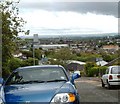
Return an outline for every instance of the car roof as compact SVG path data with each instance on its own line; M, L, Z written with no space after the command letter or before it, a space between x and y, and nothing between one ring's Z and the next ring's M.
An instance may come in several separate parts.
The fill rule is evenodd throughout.
M54 68L59 67L63 68L63 66L59 65L33 65L35 66L30 66L20 67L15 70L15 71L24 70L30 68L47 68L49 67L52 68L50 67Z
M114 66L109 66L109 68L116 67L120 67L120 66L116 65Z

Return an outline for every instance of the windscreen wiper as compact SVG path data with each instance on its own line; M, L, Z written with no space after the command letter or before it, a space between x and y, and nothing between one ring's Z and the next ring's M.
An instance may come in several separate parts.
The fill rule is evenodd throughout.
M17 84L26 84L39 83L44 83L46 81L36 80L32 80L30 81L24 81L16 83Z
M57 82L64 81L68 81L65 79L54 79L56 80L51 80L45 82Z

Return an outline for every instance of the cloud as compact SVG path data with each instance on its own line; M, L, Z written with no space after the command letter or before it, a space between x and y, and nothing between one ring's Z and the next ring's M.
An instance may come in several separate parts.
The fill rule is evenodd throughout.
M27 24L25 25L25 29L29 29L30 31L30 35L37 34L35 33L42 35L65 35L76 34L80 35L81 34L108 33L117 33L118 31L118 7L119 3L117 2L72 2L74 1L68 2L63 2L67 0L65 0L62 2L40 2L40 0L21 0L19 5L18 5L20 9L20 17L24 17L22 18L27 21ZM53 0L49 0L47 1L51 1Z
M26 21L27 19L27 23L25 27L25 28L30 29L30 33L31 35L37 33L41 35L58 35L63 34L61 35L71 34L75 34L92 33L104 33L117 32L118 28L118 19L113 16L107 15L101 15L90 13L82 14L77 12L67 11L55 11L37 10L30 10L32 11L27 10L23 12L22 12L20 16L22 16Z
M68 12L70 11L82 13L84 14L89 12L97 14L110 15L114 15L112 16L118 17L118 2L37 2L39 1L35 2L25 2L21 1L20 6L21 8L26 9L40 9L50 11L64 11Z

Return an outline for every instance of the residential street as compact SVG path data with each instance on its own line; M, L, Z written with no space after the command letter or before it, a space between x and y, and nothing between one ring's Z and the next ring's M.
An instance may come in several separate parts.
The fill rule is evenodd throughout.
M77 81L76 79L76 86L80 95L80 99L82 103L86 103L91 102L91 103L93 102L97 103L100 102L100 104L103 103L110 103L114 104L114 103L118 104L119 101L120 103L120 88L117 87L115 88L110 89L110 90L106 88L102 88L101 85L100 79L98 78L81 77L81 79L80 77Z

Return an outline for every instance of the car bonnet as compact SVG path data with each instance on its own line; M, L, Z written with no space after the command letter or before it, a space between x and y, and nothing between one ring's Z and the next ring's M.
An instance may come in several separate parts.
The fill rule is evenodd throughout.
M68 82L61 81L63 82L53 82L45 83L29 84L22 84L6 86L5 89L5 94L6 102L50 102L53 97L54 97L56 93L69 92L70 90L70 86L72 85Z

